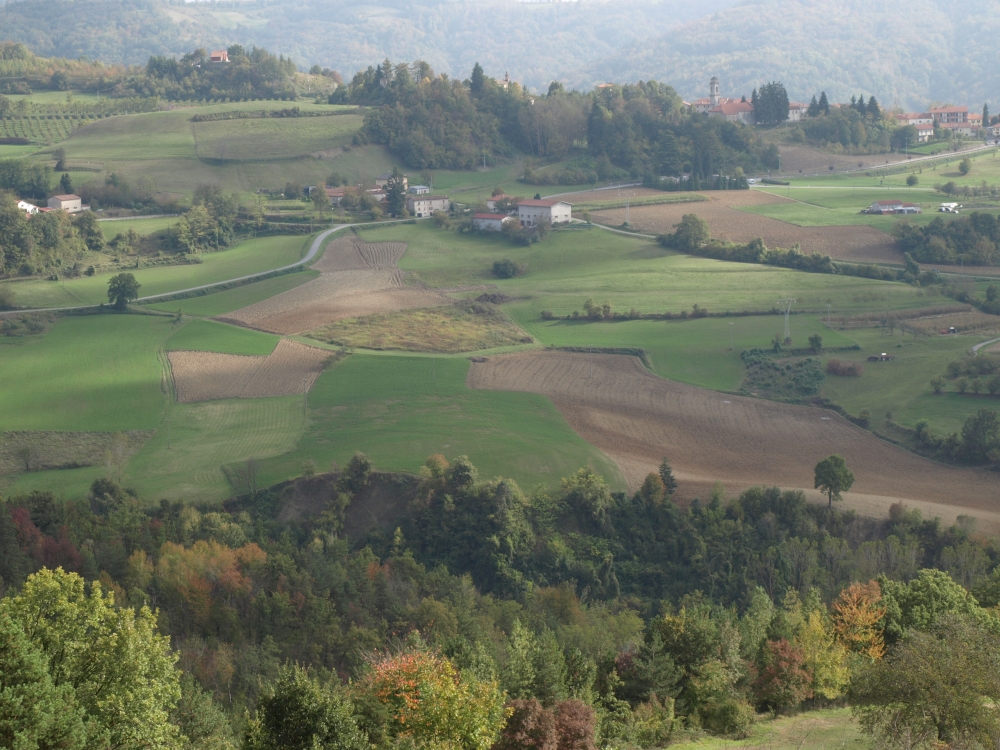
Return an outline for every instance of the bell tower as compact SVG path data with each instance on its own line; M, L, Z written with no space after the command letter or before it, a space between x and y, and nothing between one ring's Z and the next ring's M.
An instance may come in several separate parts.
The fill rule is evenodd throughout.
M719 80L715 75L710 79L709 90L709 97L710 103L713 108L719 105L720 101L719 90Z

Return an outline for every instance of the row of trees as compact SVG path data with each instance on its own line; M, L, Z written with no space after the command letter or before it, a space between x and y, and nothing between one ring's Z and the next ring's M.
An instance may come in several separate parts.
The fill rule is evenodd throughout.
M967 215L947 221L939 217L926 224L918 226L904 222L898 223L894 230L898 247L920 262L946 264L957 264L961 262L971 266L1000 264L1000 223L993 214L974 211Z

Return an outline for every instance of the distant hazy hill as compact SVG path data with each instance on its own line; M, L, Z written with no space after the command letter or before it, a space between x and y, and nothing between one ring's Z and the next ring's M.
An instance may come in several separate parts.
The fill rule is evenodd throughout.
M168 3L161 0L24 0L0 6L0 38L26 42L37 55L75 58L81 55L111 63L145 63L150 54L179 54L201 45L255 44L292 57L301 67L318 64L341 71L346 76L388 57L394 62L424 59L438 71L466 78L477 60L495 77L509 71L514 79L542 89L554 78L579 79L586 65L625 49L635 48L672 27L733 4L734 0L705 0L697 4L682 0L589 0L571 3L518 3L511 0L481 0L461 3L436 0L276 0L258 3Z
M1000 69L996 44L1000 27L1000 1L953 2L949 0L909 0L899 3L882 3L859 0L749 0L669 31L655 40L624 50L580 72L571 82L582 85L603 81L631 81L651 78L670 82L685 97L706 96L709 77L719 75L723 95L749 95L754 87L767 80L783 80L792 97L806 101L813 93L825 89L834 101L847 101L853 93L873 94L882 102L920 109L933 99L981 107L986 100L1000 111Z

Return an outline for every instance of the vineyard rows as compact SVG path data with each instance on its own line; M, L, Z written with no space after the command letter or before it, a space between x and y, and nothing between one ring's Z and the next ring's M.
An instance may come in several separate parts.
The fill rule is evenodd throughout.
M24 138L37 143L51 143L65 140L77 128L89 123L91 119L68 115L54 116L14 117L8 117L0 119L0 137L7 137Z

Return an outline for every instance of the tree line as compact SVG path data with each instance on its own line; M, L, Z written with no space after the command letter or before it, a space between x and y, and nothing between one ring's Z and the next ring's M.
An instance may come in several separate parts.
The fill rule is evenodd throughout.
M527 155L546 160L562 159L577 149L590 159L584 173L608 173L613 166L633 176L697 174L703 181L742 168L745 172L777 165L777 148L759 142L752 128L691 112L671 87L653 81L602 88L587 94L567 90L553 82L545 96L531 95L514 82L496 82L477 64L465 82L436 74L426 62L394 64L388 60L360 72L331 95L330 102L349 102L373 106L359 135L359 140L385 144L412 168L470 169L480 164Z
M956 264L960 262L971 266L1000 264L1000 223L993 214L974 211L967 215L946 221L939 216L921 227L903 221L897 224L894 231L900 249L911 254L916 260L927 263Z
M614 492L590 469L581 469L553 489L524 492L511 479L482 480L469 460L431 456L416 479L379 474L360 453L337 475L305 477L297 489L327 500L315 515L284 521L282 490L252 490L219 508L164 501L152 505L109 479L95 480L87 500L60 502L44 491L6 498L0 505L0 690L10 698L0 710L0 744L28 748L348 748L375 747L530 748L659 747L694 730L744 736L760 711L781 712L849 699L865 731L888 747L898 746L901 729L929 740L986 747L1000 735L991 703L1000 697L996 684L1000 546L964 523L947 528L897 504L882 521L807 502L801 493L756 487L730 499L717 492L684 508L673 501L676 484L668 461L633 494ZM346 534L351 506L380 493L404 495L406 512L387 528ZM841 484L823 478L832 500Z

